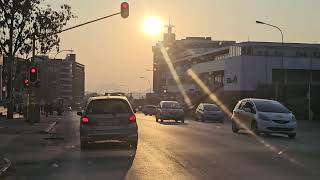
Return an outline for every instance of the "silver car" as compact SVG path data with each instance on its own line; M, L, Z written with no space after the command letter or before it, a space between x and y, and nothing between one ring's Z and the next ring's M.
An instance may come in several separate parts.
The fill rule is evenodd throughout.
M158 122L160 120L162 122L165 120L175 120L176 122L181 121L183 124L184 122L185 115L183 109L178 102L174 101L161 101L158 107L156 117L156 122Z
M207 120L211 120L221 122L223 122L223 120L225 117L224 113L221 110L218 106L214 104L204 103L200 103L195 112L195 119L203 122Z
M129 102L126 97L122 96L103 96L99 97L93 97L89 99L85 109L83 112L76 113L81 116L80 129L80 137L81 147L85 148L89 142L92 142L106 140L114 140L123 141L127 142L135 148L137 147L138 137L138 129L136 121L136 117Z
M264 99L244 99L240 101L235 107L233 111L232 120L232 129L235 133L239 131L239 129L247 129L245 128L251 129L254 133L258 134L263 133L267 134L276 133L285 134L289 136L289 138L295 138L296 136L297 122L294 115L287 108L277 101Z

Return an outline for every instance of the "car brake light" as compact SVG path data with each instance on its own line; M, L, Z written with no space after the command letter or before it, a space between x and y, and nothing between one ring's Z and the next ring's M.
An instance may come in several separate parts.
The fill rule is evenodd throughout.
M135 122L136 120L136 116L135 115L131 115L129 118L130 121Z
M81 120L82 123L88 123L89 122L89 118L85 117L82 117Z

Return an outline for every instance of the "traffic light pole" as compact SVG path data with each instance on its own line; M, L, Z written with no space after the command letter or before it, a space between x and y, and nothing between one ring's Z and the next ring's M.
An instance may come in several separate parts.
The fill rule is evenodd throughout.
M40 109L37 102L36 103L35 89L37 88L32 86L34 85L30 84L29 91L27 97L27 115L26 120L29 121L33 123L34 121L39 122L40 120ZM35 60L36 40L41 38L54 35L67 31L86 25L105 19L121 14L121 12L117 12L119 13L116 13L106 16L93 20L80 24L64 29L60 31L54 32L49 34L41 35L34 34L32 38L32 56L31 63L34 64Z

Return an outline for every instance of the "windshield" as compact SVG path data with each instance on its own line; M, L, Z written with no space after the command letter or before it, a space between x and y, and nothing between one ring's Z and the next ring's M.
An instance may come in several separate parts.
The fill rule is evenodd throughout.
M166 102L162 103L162 108L176 109L180 109L181 108L179 103L177 102Z
M261 112L266 112L283 113L289 113L290 111L280 103L279 102L271 101L254 101L258 111Z
M204 110L207 111L220 111L220 110L217 106L213 105L204 105Z

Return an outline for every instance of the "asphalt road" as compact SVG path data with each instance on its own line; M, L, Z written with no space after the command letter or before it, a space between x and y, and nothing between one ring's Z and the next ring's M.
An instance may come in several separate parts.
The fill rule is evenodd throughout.
M298 180L320 179L320 140L319 122L314 127L310 126L301 127L295 140L291 140L283 136L274 136L270 137L260 136L256 138L244 132L237 134L232 133L230 122L226 121L222 124L218 123L200 122L189 120L184 124L172 122L156 123L154 117L137 114L139 129L139 142L137 151L125 145L113 144L95 144L85 151L81 151L79 145L79 117L73 112L68 112L56 127L54 135L33 135L20 137L21 142L7 151L12 151L10 157L13 161L16 169L7 179L28 179L32 180L55 179L72 179L83 180L88 179L92 180L97 179L213 179L232 180L237 179L250 180L263 179L282 180Z

